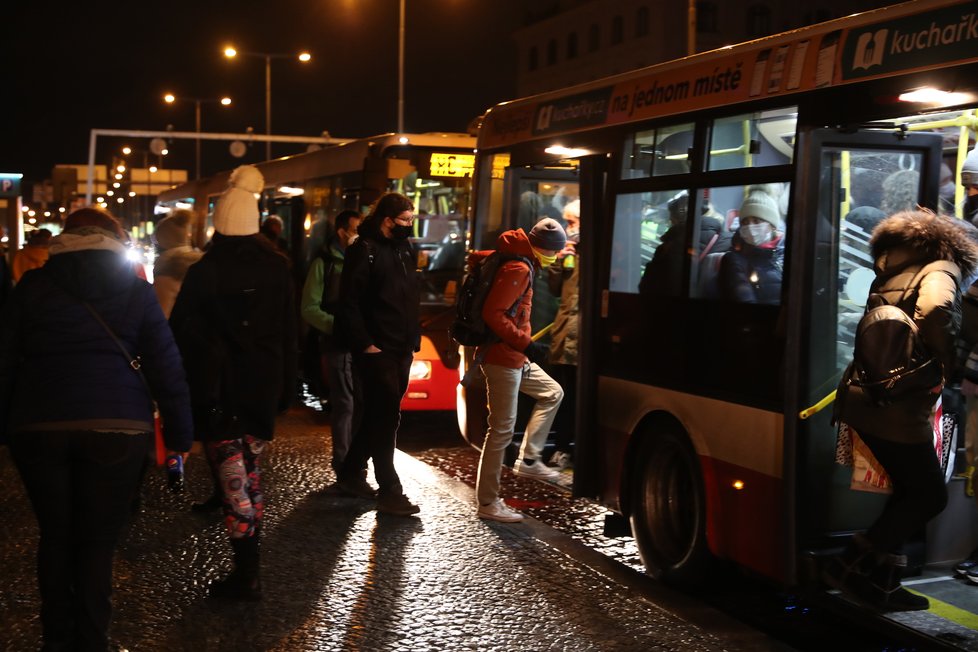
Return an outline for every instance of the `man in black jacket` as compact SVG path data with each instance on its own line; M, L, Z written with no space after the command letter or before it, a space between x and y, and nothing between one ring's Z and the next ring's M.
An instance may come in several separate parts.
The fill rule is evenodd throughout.
M419 296L415 256L408 239L413 230L413 204L406 196L390 192L381 197L358 229L359 239L347 249L341 280L340 299L336 317L338 334L344 339L353 356L354 382L358 386L355 422L361 423L339 473L338 486L341 491L368 498L374 494L365 477L367 459L372 457L378 486L377 508L379 512L405 516L417 513L420 509L405 496L393 462L397 429L400 419L400 402L407 388L413 353L420 349Z

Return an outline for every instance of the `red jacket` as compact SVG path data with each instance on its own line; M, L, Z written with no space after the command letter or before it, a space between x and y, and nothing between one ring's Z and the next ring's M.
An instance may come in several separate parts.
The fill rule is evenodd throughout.
M512 368L521 368L527 359L523 352L531 342L531 328L530 319L533 291L533 270L521 261L511 260L504 263L499 269L483 306L482 317L486 324L502 341L477 349L477 355L483 355L486 363ZM523 256L530 260L535 268L537 263L526 233L521 229L502 232L497 241L497 251ZM514 316L510 317L507 313L518 300L520 302Z

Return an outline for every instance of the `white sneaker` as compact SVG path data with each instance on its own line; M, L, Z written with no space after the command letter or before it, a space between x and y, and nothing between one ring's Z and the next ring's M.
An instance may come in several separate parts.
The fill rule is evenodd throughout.
M548 481L556 481L560 476L558 471L546 465L541 459L529 464L521 460L519 460L514 464L513 471L517 476Z
M511 523L519 522L525 519L523 515L507 506L502 499L497 498L494 502L487 505L480 505L477 512L478 517L482 519Z
M550 457L549 465L559 470L563 470L571 466L572 462L570 454L565 452L557 451Z

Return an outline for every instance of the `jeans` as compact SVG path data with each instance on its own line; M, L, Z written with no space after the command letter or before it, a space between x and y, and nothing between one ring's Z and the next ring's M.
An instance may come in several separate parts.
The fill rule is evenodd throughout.
M400 402L407 389L413 353L390 353L383 351L379 353L363 353L353 354L353 365L356 402L354 422L360 424L354 434L350 449L344 462L341 475L345 477L355 476L365 470L368 458L373 460L375 477L381 494L399 495L403 492L393 461L396 444L396 435L400 420Z
M132 500L138 488L144 462L153 445L153 436L149 433L134 435L85 431L18 432L10 437L12 457L22 478L38 522L40 533L37 562L44 650L107 650L107 633L111 617L111 604L113 556L119 536L129 517Z
M328 350L325 354L327 365L330 394L330 421L332 445L332 466L338 473L350 449L354 427L355 394L351 353L344 351Z
M520 452L520 458L539 461L551 427L563 398L563 389L535 363L528 363L522 368L514 369L498 365L488 364L481 365L486 378L489 409L487 435L482 450L477 482L477 494L480 504L487 505L498 499L500 479L505 450L512 441L517 417L518 394L522 392L537 400L529 419Z
M947 492L943 473L932 444L928 443L916 444L897 443L882 439L868 433L860 432L860 436L889 475L893 488L893 492L880 515L865 534L876 550L891 553L899 553L902 545L919 531L934 517L942 512L947 502Z

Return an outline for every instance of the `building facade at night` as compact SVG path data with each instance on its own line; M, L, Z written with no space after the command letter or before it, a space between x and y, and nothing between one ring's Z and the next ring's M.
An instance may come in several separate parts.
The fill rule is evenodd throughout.
M562 0L547 11L529 19L527 25L514 34L518 49L517 89L521 97L582 83L685 56L689 54L687 0ZM894 4L883 0L817 0L807 3L788 0L705 0L696 2L695 52L702 52L866 10Z

